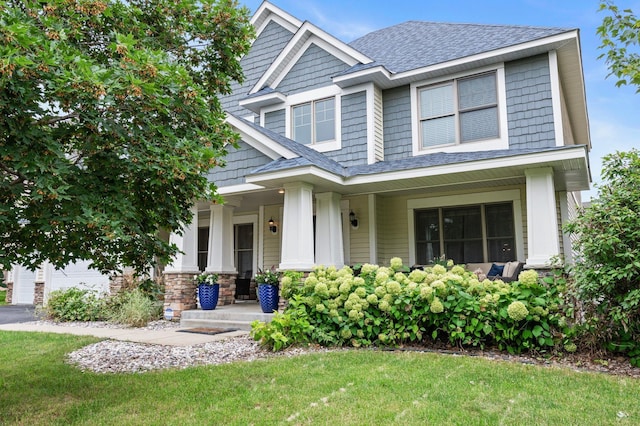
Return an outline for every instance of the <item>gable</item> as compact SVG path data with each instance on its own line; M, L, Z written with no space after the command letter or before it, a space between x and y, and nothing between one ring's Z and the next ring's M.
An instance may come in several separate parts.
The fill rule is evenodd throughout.
M241 64L245 79L244 83L240 84L234 81L232 85L232 93L221 97L223 109L231 113L239 115L247 115L251 112L239 105L239 100L245 97L258 80L270 66L282 50L289 42L294 34L275 21L270 19L253 43L249 52L241 60Z
M332 85L332 77L350 68L350 66L330 53L313 43L312 42L309 46L286 74L277 87L278 91L289 95L302 91ZM313 74L308 71L313 69Z

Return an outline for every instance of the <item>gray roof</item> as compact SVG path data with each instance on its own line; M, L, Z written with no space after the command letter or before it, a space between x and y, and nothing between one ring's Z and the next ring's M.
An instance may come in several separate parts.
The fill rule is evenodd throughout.
M397 73L420 68L535 40L567 32L567 28L493 25L442 23L415 21L410 21L372 32L348 44L386 68L391 72Z

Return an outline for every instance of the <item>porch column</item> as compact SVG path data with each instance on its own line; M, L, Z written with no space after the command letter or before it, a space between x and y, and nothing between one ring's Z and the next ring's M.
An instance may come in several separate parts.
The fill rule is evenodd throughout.
M208 254L206 271L216 273L237 273L234 263L234 236L233 215L235 207L227 204L223 205L213 204L209 207L211 211L209 229Z
M553 168L546 168L530 169L525 171L526 179L527 210L528 256L526 261L527 267L536 268L548 266L551 257L559 255L560 251L559 244L559 235L556 206L555 189L553 179Z
M282 247L280 269L305 270L310 270L314 264L313 208L312 185L300 182L301 183L284 184L285 191L282 230Z
M341 205L340 207L341 194L331 192L327 193L316 194L316 264L341 268L344 264L343 232L341 216Z
M198 221L197 206L194 204L191 209L193 218L190 224L184 227L182 235L172 232L170 236L170 243L174 243L184 253L178 253L170 264L166 266L164 270L165 288L165 294L164 309L169 308L173 310L173 317L178 320L181 316L182 311L196 308L196 284L193 278L199 271L197 264L197 235Z
M235 206L228 201L223 205L212 204L210 207L211 211L209 229L208 252L206 271L218 274L218 282L220 285L220 290L218 304L223 305L233 304L235 301L235 295L237 272L234 260L234 230L233 217Z

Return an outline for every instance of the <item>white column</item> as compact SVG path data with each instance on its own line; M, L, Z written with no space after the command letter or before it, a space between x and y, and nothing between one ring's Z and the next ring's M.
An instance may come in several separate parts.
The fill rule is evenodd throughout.
M559 235L556 208L555 189L553 179L553 168L530 169L525 171L526 179L527 209L528 257L526 261L528 267L541 267L548 266L551 257L559 255Z
M331 192L329 193L316 194L316 243L315 247L316 259L316 263L320 265L333 266L340 268L344 266L343 232L341 217L341 194Z
M284 184L285 191L282 230L282 248L280 269L305 270L310 270L314 264L313 214L313 204L312 185L304 183Z
M194 204L191 209L193 218L190 224L184 227L182 235L172 232L170 235L170 243L176 244L179 249L183 253L178 253L170 264L166 266L164 272L173 273L196 273L199 271L197 263L197 241L198 219L197 206Z
M227 204L221 205L214 204L209 207L211 208L208 247L208 254L206 271L218 273L237 273L234 260L234 234L233 215L235 206Z

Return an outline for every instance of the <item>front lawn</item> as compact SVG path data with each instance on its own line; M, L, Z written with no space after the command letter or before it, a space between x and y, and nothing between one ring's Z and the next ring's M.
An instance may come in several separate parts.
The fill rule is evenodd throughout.
M637 397L640 393L640 380L629 378L489 360L480 358L411 352L394 352L367 350L312 354L301 356L141 374L122 374L104 375L82 372L64 363L65 354L97 340L87 337L34 333L0 332L0 411L3 424L274 424L503 424L516 425L565 424L570 425L639 424L640 414Z
M6 305L6 290L4 290L0 289L0 306L5 305Z

